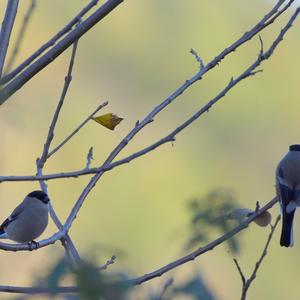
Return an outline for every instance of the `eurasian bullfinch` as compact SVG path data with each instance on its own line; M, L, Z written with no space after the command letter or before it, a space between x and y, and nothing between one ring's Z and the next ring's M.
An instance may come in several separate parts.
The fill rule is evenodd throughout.
M27 195L21 204L17 206L9 217L4 221L0 227L0 238L6 238L10 239L19 243L28 243L32 242L42 234L46 228L48 223L49 201L48 195L42 191L33 191Z
M288 152L279 163L276 172L276 191L280 202L282 215L282 229L280 241L281 246L289 247L293 247L293 223L296 207L300 205L300 145L291 145Z

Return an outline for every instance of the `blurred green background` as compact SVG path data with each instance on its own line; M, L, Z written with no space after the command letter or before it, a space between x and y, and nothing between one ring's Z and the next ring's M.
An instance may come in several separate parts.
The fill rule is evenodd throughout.
M254 208L257 200L264 204L274 196L274 171L278 162L292 143L300 143L299 121L300 113L299 57L300 44L298 20L276 52L263 66L263 72L241 83L197 122L179 135L173 147L167 144L144 157L106 173L88 197L72 227L70 234L81 253L96 256L100 264L113 254L117 254L117 263L110 269L126 271L134 277L151 271L182 255L188 229L189 217L186 203L193 198L201 197L212 189L222 187L231 189L242 206ZM113 112L123 117L124 121L112 132L91 121L61 151L51 158L45 168L46 172L59 172L83 168L89 147L94 146L94 166L100 165L112 149L128 131L154 107L197 71L198 65L189 51L193 47L205 62L209 61L257 22L275 2L256 0L249 1L233 0L222 1L196 0L128 0L85 35L79 42L72 83L55 132L54 147L102 102L108 99L109 105L100 113ZM70 48L0 107L1 150L0 163L1 175L35 174L35 159L40 155L52 115L60 95L70 56ZM256 59L259 49L259 40L255 38L232 54L201 81L193 86L164 111L131 142L120 157L151 143L177 126L215 95L230 80ZM296 216L294 249L286 249L279 246L279 230L277 230L268 255L249 293L249 299L297 299L300 256L300 223ZM223 245L196 260L142 286L137 290L159 289L171 275L178 284L200 272L218 299L227 300L240 298L241 282L227 245ZM18 59L19 63L54 34L82 8L88 1L38 1ZM46 272L47 268L63 251L58 243L35 252L21 253L1 252L0 284L15 285L26 285ZM64 220L89 178L48 181L50 196L60 218ZM251 225L241 237L242 249L238 258L247 275L251 272L270 230ZM29 191L39 188L37 182L3 183L0 188L1 209L0 218L4 219ZM289 13L261 34L266 48L284 24ZM21 0L11 46L30 1ZM52 223L42 237L47 237L56 230ZM2 1L0 8L3 17L6 1ZM274 220L279 211L276 206L272 211Z

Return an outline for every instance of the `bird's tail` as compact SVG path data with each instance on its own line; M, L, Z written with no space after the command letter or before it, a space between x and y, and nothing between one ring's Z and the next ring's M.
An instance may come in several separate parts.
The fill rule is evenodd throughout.
M294 209L291 213L283 212L282 229L280 243L281 246L290 247L294 246L293 245L293 223L295 211Z

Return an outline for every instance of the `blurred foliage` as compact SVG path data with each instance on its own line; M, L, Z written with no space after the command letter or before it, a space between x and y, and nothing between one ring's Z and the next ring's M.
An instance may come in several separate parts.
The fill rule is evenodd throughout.
M174 291L175 294L183 294L191 296L193 299L198 300L215 300L216 298L206 284L204 280L201 275L197 275L199 276L193 278L185 284L180 287L175 288Z
M56 295L57 288L62 285L63 280L69 277L71 277L73 284L78 287L78 295L68 296L68 299L96 300L101 299L106 300L125 299L126 294L130 286L124 275L115 274L99 271L99 267L91 261L83 261L80 265L75 268L71 268L67 260L65 259L60 259L55 265L52 270L44 281L50 289L52 295Z
M125 299L126 292L130 286L125 280L125 278L120 278L120 276L111 275L104 272L100 272L93 264L89 263L83 263L80 268L75 271L75 276L77 285L79 289L79 299L87 299L92 300L103 299L108 300L121 299L119 300Z
M173 278L170 278L165 284L163 288L161 293L155 296L150 297L149 300L169 300L174 299L175 296L187 296L191 299L200 300L214 300L216 299L209 287L207 285L203 277L199 274L186 282L180 285L173 287Z
M136 294L130 292L134 291L135 287L130 284L126 275L113 273L108 271L99 271L99 267L92 261L84 261L74 269L65 258L58 261L52 268L45 278L39 279L34 286L48 286L50 289L50 297L60 297L57 299L80 300L137 300ZM214 300L216 299L209 287L207 285L202 275L199 273L185 282L175 286L173 277L167 280L160 290L160 292L153 293L146 289L141 299L156 300L170 300L180 296L187 296L191 299L200 300ZM71 279L72 285L78 286L78 293L68 294L57 294L57 288L61 286L65 286L65 279Z
M236 222L233 222L229 217L233 211L239 208L237 201L233 193L229 190L219 188L211 191L203 197L189 201L188 203L188 207L190 215L190 236L186 246L188 249L199 245L199 243L207 243L211 237L211 233L216 230L221 234L225 234L236 226ZM226 242L233 253L237 253L240 249L240 245L237 236L234 236Z

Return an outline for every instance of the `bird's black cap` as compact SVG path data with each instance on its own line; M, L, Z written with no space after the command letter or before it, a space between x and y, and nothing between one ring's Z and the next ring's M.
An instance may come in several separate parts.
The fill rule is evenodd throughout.
M37 190L38 191L34 191L28 194L27 197L36 198L41 201L45 203L48 203L49 201L48 195L45 192Z
M293 144L295 145L290 145L289 148L290 151L300 151L300 145L298 144Z

